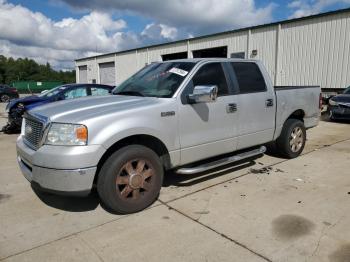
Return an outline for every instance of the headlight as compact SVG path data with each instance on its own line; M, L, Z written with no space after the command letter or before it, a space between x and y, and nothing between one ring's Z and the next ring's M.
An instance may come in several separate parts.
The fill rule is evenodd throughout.
M329 105L333 106L337 106L338 104L339 103L331 99L329 101Z
M62 145L66 146L81 145L86 145L88 140L88 132L87 127L83 125L71 124L52 123L48 132L45 144L52 145Z
M22 119L21 132L21 136L24 136L25 134L25 127L26 123L25 118Z

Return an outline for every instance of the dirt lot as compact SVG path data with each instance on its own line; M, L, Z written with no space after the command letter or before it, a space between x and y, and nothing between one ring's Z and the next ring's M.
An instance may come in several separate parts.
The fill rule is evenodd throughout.
M308 141L303 156L293 160L286 160L266 155L258 160L235 167L195 176L180 176L168 173L158 201L153 206L138 214L119 216L108 213L100 205L97 195L93 194L87 198L67 198L42 194L35 194L17 166L15 147L16 136L0 134L0 260L11 261L274 261L350 261L350 124L321 122L319 127L308 131ZM0 126L7 120L0 114ZM4 108L2 103L0 113Z

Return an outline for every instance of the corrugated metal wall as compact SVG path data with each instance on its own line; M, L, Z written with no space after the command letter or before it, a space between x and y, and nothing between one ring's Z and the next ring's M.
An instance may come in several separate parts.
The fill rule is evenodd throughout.
M350 85L349 62L350 64L350 41L349 37L350 27L350 15L342 14L318 18L311 21L306 20L281 26L281 31L279 57L280 65L280 74L278 78L277 84L286 85L311 85L315 84L319 85L323 88L344 88Z
M233 53L244 52L247 58L259 59L263 61L275 85L319 85L323 88L344 88L350 85L349 65L350 61L350 11L342 13L307 19L286 23L276 24L263 27L244 30L202 38L185 40L181 42L135 50L129 52L119 53L77 61L75 66L87 65L87 79L89 83L94 79L99 79L98 63L115 61L116 69L116 83L118 84L149 63L162 60L162 55L180 52L188 52L188 57L192 58L192 51L196 50L223 46L227 46L228 58ZM253 50L258 52L253 56Z
M253 50L257 50L257 55L251 58L262 60L266 68L272 79L274 79L275 75L276 50L276 41L277 29L276 25L271 27L264 28L253 30L251 31L250 42L250 56L252 51Z

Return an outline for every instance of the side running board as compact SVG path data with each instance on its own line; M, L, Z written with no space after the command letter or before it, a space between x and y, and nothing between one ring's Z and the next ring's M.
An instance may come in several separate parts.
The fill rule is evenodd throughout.
M261 146L260 148L245 152L232 156L221 159L208 163L203 164L198 166L186 168L181 168L177 170L176 171L177 174L183 174L185 175L198 173L202 172L218 167L236 162L246 159L254 157L265 153L266 152L266 148L265 146Z

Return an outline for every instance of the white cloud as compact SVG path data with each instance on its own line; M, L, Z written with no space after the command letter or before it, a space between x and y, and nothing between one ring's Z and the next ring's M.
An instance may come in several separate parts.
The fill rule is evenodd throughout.
M55 67L60 69L69 65L72 69L74 59L85 56L92 53L102 53L134 47L141 44L138 36L131 32L126 32L122 31L128 26L123 19L114 20L110 14L95 11L78 19L66 18L59 21L54 21L39 12L34 12L20 5L16 5L0 0L0 53L6 56L21 57L29 57L39 62L50 62Z
M86 51L98 48L99 51L104 52L119 48L117 40L119 36L115 34L126 27L126 22L123 20L113 20L110 15L105 13L93 12L88 15L84 16L80 19L67 18L57 22L53 21L42 14L37 12L33 12L26 8L19 5L5 3L0 4L0 38L8 40L16 44L29 45L43 47L49 47L61 50L77 50Z
M49 62L57 69L72 67L74 59L91 55L128 49L143 45L175 40L196 35L232 29L239 27L268 22L272 20L272 11L275 4L269 4L262 8L256 8L254 0L223 0L219 2L215 0L185 0L173 1L151 0L146 1L138 0L119 1L109 0L60 0L72 6L82 8L91 12L78 19L68 17L56 22L39 12L34 12L23 6L10 3L5 0L0 0L0 53L6 56L21 57L29 57L41 63ZM122 19L114 19L112 15L126 13L151 18L152 22L145 26L144 30L139 34L127 31L127 23Z
M168 26L163 24L158 24L152 23L147 25L146 25L145 29L141 32L141 36L147 37L153 39L158 39L162 38L172 40L176 39L178 35L178 31L176 28Z
M60 0L78 9L89 10L113 10L119 12L128 12L145 17L151 18L155 24L179 28L189 34L193 33L200 34L215 32L232 29L239 27L254 25L272 21L272 11L276 5L272 3L261 8L257 8L254 0L180 0L176 1L150 0L146 1L142 0L117 1L113 0L92 0L88 1L82 0Z
M326 8L331 6L335 4L350 4L350 0L296 0L289 3L288 7L292 9L295 9L293 13L290 17L291 18L297 18L305 16L307 16L319 13L326 9Z

